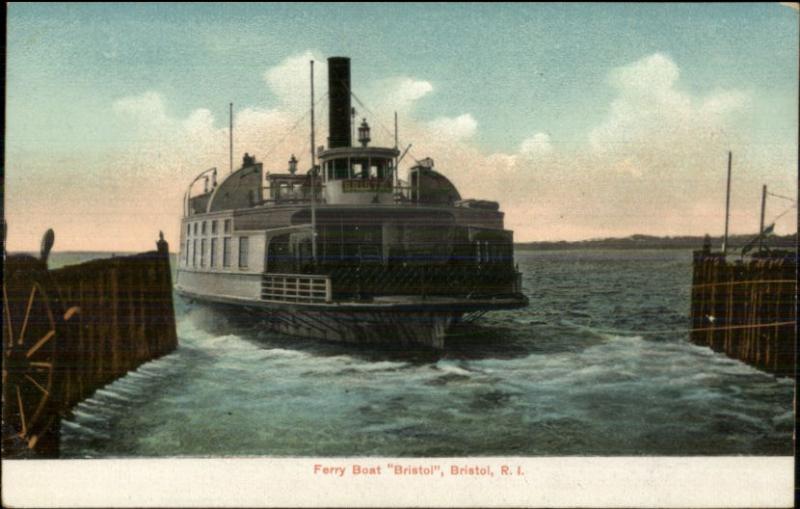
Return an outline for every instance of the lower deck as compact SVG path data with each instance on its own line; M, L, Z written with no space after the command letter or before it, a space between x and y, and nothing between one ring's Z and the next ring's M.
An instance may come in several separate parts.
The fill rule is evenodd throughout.
M195 287L201 280L186 274L178 274L177 292L184 297L197 302L233 307L249 312L266 323L270 329L288 335L359 344L378 344L398 346L416 345L440 349L444 347L444 337L448 328L466 316L478 316L488 311L524 307L529 301L522 295L476 298L403 295L332 301L330 278L299 275L265 275L265 291L257 298L210 292Z

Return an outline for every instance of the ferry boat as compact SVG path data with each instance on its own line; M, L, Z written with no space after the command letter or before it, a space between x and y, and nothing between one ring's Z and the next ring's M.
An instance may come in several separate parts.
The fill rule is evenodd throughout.
M245 154L242 165L218 183L215 167L199 174L186 190L175 291L190 300L236 306L257 313L271 329L290 335L356 343L375 343L443 348L446 330L458 321L475 319L486 312L528 306L513 258L513 232L504 228L504 216L496 202L462 198L455 186L435 168L431 158L411 163L406 180L401 180L398 169L403 156L398 148L371 146L370 126L365 118L358 127L358 145L353 145L354 127L349 57L328 58L329 134L327 145L311 150L309 171L298 173L297 160L292 154L286 171L266 171L253 155ZM313 143L313 65L312 61L311 139Z

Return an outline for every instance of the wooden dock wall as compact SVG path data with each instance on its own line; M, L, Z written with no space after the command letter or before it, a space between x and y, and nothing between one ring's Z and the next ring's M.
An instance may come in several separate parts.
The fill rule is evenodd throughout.
M691 340L698 345L704 345L778 376L794 376L796 333L796 309L797 271L796 253L785 251L743 261L730 262L721 254L703 250L694 252L691 304Z
M3 375L2 452L5 458L58 457L60 418L75 405L98 389L146 362L173 351L177 345L168 244L162 238L157 244L157 250L136 255L97 260L53 270L48 270L47 259L54 238L51 229L44 236L41 258L23 254L4 256L3 303Z
M124 375L144 363L173 351L177 345L177 340L172 297L172 286L168 252L153 251L135 255L92 261L51 271L54 282L66 307L78 306L80 311L73 320L71 334L67 335L61 348L62 356L59 363L60 384L59 397L62 410L67 410L97 389Z

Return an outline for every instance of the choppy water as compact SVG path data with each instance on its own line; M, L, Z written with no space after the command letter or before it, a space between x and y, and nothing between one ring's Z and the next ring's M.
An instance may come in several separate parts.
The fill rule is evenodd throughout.
M687 341L691 255L688 251L517 252L530 308L487 315L479 326L461 328L448 338L449 346L443 353L379 350L283 337L263 330L262 325L176 300L180 346L175 353L150 363L101 390L75 408L62 425L62 455L69 457L195 456L222 455L317 456L370 455L395 456L529 455L791 455L794 385Z

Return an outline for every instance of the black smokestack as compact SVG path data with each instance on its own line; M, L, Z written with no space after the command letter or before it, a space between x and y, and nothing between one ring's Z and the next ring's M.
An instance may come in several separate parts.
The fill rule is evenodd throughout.
M346 57L330 57L328 61L329 118L329 137L328 142L329 148L344 147L351 147L351 108L350 59Z

